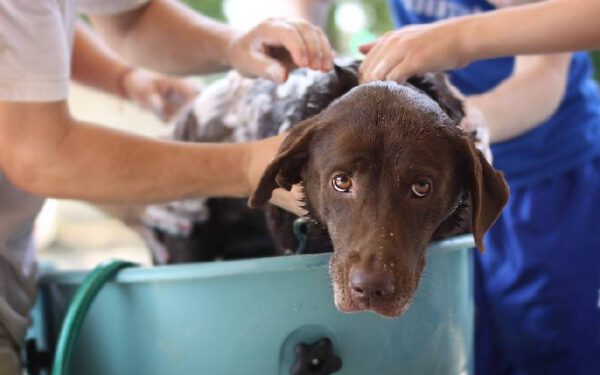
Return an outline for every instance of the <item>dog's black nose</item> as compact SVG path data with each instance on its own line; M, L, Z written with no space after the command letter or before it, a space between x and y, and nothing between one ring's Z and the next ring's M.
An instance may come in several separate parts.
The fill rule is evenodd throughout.
M389 296L394 293L393 274L382 269L374 270L366 270L360 267L353 267L350 272L350 286L352 295L358 298L379 298Z

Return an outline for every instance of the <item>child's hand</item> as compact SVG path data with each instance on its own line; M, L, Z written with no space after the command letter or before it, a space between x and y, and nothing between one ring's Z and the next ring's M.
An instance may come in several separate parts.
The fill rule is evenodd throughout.
M492 163L492 156L490 146L490 140L489 131L487 128L485 118L481 110L467 99L465 102L465 116L459 125L465 132L473 136L475 141L475 145L484 155L489 162Z
M466 64L463 37L463 32L459 23L445 22L425 25L418 25L410 26L389 32L375 42L360 46L360 51L366 55L360 67L360 82L368 82L376 80L390 80L401 82L413 75L423 74L427 72L437 72L461 67Z
M286 81L289 72L296 67L307 67L325 72L333 68L331 47L325 34L320 28L300 19L273 18L264 21L248 32L234 37L229 48L228 58L229 64L245 76L267 78L279 83Z

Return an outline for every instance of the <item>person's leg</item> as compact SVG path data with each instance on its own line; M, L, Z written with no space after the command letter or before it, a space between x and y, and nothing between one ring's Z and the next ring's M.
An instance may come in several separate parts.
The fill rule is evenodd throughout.
M485 275L481 267L477 254L474 260L474 283L475 290L474 294L476 307L475 314L474 360L474 371L475 375L507 375L511 374L511 366L501 348L498 341L497 334L497 330L484 286L485 280Z
M0 375L21 375L23 370L22 369L18 351L18 349L14 343L6 336L2 326L0 326Z
M35 301L37 272L36 253L32 238L33 222L43 203L43 199L15 188L0 171L0 374L19 374L17 347L22 346L30 323L29 312Z
M582 375L600 373L600 311L598 307L598 293L600 286L600 158L577 169L527 188L512 189L510 201L501 219L488 235L486 253L478 256L485 278L483 286L488 296L489 311L497 326L497 343L514 366L512 374L543 375L561 374Z
M35 290L36 268L33 249L28 235L25 241L29 244L23 248L27 249L16 253L0 249L0 375L21 375L22 371L19 356L19 348L23 346L27 330L30 324L29 312L35 300ZM17 254L11 260L6 256Z

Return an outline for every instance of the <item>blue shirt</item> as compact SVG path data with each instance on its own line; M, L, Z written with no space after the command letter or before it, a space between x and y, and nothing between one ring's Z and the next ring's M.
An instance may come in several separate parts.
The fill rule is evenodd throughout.
M524 134L513 139L492 145L495 167L503 171L510 185L514 187L527 185L576 167L600 154L600 93L597 85L593 78L593 71L590 59L586 52L574 53L568 75L568 81L566 93L557 111L550 119ZM483 0L390 0L392 15L397 26L434 22L443 19L487 11L494 9L492 5ZM450 80L466 95L477 94L490 90L509 76L513 70L514 58L499 58L475 62L464 68L450 73Z

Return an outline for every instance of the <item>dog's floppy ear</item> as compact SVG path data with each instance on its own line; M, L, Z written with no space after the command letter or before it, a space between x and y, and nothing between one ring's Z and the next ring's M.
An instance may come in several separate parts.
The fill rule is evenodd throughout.
M467 169L465 175L467 179L466 183L466 187L469 192L471 211L471 225L477 248L481 251L484 251L483 240L484 233L495 223L508 200L509 194L508 186L504 178L502 173L496 170L490 165L481 152L472 143L465 134L462 148L464 165Z
M256 189L253 193L249 200L249 206L255 208L260 207L267 203L271 197L273 190L279 187L289 190L302 179L302 169L308 158L308 148L315 132L319 126L319 115L316 115L294 126L284 140L281 145L274 159L267 167L262 176Z
M409 83L422 91L438 103L443 111L458 125L465 115L463 104L463 102L457 89L453 88L449 82L446 75L442 73L427 73L423 75L410 77L407 81Z

